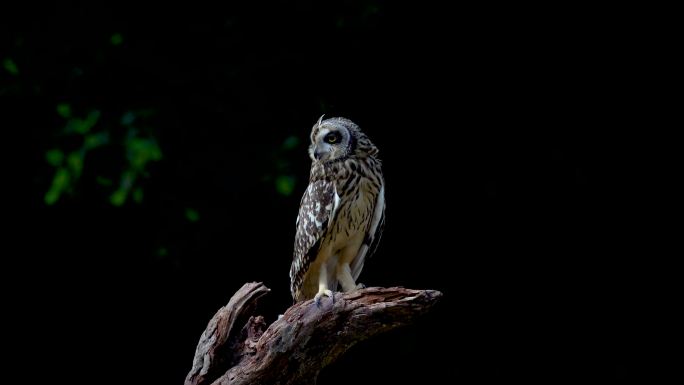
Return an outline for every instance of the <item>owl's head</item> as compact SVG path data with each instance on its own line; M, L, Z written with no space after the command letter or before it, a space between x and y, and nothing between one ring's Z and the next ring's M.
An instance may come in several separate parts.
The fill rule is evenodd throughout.
M337 117L324 120L322 115L313 127L311 134L311 145L309 148L309 155L314 162L326 163L326 162L343 160L353 156L357 157L374 156L378 153L377 149L355 123L345 118Z

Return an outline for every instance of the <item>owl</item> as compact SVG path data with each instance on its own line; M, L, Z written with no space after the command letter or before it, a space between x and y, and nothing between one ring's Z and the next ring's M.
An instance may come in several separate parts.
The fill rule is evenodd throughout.
M384 195L384 182L377 148L355 123L345 118L332 118L324 120L322 116L312 128L309 155L312 160L309 184L302 198L297 219L293 261L290 270L291 292L295 302L313 298L319 307L323 296L327 296L334 300L333 293L340 284L343 291L347 292L363 287L357 280L363 268L365 259L373 254L379 242L384 225L385 200Z

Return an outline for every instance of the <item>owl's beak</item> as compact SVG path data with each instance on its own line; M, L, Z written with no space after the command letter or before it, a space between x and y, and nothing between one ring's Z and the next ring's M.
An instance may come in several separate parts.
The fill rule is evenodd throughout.
M313 156L316 160L320 161L324 156L325 155L324 152L319 149L318 145L314 145L313 148Z

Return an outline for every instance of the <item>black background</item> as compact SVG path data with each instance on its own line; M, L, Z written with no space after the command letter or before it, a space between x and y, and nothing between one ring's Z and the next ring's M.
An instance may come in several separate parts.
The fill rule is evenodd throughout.
M615 298L611 297L604 185L614 177L610 168L603 167L605 129L614 124L619 95L628 90L623 66L614 58L633 37L613 23L618 10L502 7L491 5L478 7L373 1L324 3L300 1L271 3L167 4L148 8L131 1L92 6L69 3L8 11L3 16L3 55L17 64L19 74L2 73L2 101L7 110L2 125L30 134L27 204L30 215L31 251L16 257L31 277L25 285L40 293L22 304L53 319L48 333L35 318L27 328L41 331L39 355L47 358L38 370L48 378L166 384L181 383L190 367L196 342L211 316L246 281L262 281L273 290L261 309L270 322L291 304L288 277L299 197L306 187L310 162L306 150L309 130L320 115L348 117L360 125L381 150L387 187L387 226L378 254L367 263L360 280L367 285L438 289L445 293L439 307L417 324L360 344L321 374L320 384L435 383L477 383L487 380L555 383L568 380L611 379L625 374L611 319ZM165 156L142 181L144 201L115 207L107 201L111 190L96 183L98 175L116 175L123 167L121 149L114 145L89 153L79 183L53 206L42 200L55 172L43 156L49 148L75 146L59 134L65 122L54 112L57 103L69 103L77 115L95 108L101 110L100 128L122 137L119 119L127 110L152 109L156 113L146 122ZM281 171L295 177L292 195L279 194L272 179ZM282 143L292 135L300 140L293 150L282 150ZM198 211L200 220L192 222L184 214L186 207ZM109 41L115 32L124 38L118 46Z

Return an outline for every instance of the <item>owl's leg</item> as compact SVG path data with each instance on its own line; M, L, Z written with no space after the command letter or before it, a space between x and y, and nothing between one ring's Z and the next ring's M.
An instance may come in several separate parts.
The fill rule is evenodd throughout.
M337 266L337 279L341 284L344 292L349 292L358 289L365 288L365 285L361 284L356 284L351 273L351 269L348 263L344 263Z
M319 271L319 288L318 292L314 297L314 301L317 307L321 308L321 301L322 297L326 296L331 298L331 299L334 304L334 296L332 291L328 287L327 269L324 262L322 263Z

